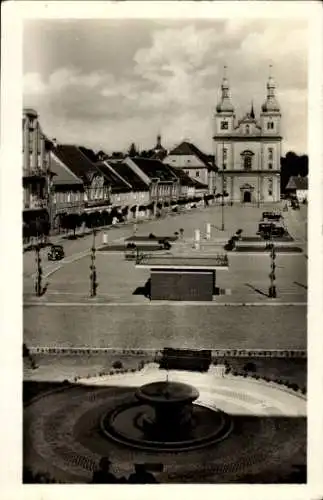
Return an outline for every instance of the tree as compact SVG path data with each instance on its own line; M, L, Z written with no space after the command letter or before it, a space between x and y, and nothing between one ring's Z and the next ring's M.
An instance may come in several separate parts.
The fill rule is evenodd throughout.
M123 159L125 156L123 152L122 152L116 151L118 152L112 152L111 158L114 159Z
M282 194L286 193L286 187L291 176L297 176L299 175L305 178L308 174L308 156L304 155L298 156L294 151L289 151L286 156L281 158L281 192Z
M137 151L135 143L132 143L130 146L128 153L128 154L130 157L134 157L138 156L138 151Z

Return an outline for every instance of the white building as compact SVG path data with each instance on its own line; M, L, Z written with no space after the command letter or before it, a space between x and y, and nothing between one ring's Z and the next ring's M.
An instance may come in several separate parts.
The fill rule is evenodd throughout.
M238 202L278 202L280 198L280 165L282 136L281 131L281 111L275 95L276 84L270 75L267 84L267 96L261 110L260 116L256 118L253 106L241 119L237 120L234 106L231 99L229 83L225 74L221 86L221 98L216 108L214 119L214 147L215 163L219 169L216 181L216 192L227 192L229 201Z

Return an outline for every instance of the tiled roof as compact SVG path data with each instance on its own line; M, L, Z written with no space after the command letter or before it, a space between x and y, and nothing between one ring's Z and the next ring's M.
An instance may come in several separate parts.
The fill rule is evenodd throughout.
M189 142L185 141L181 142L177 147L170 151L169 155L193 155L200 159L208 168L213 166L210 160L210 155L207 155L202 152L193 144Z
M109 161L109 163L120 176L124 179L132 186L135 191L145 191L149 189L145 182L124 162L120 161Z
M97 168L105 178L110 185L111 187L112 193L115 192L127 192L131 191L131 187L125 182L109 168L110 167L103 162L98 162L96 165Z
M157 178L161 181L168 182L176 180L177 178L175 174L167 165L156 159L150 159L138 157L130 158L150 179Z
M195 179L191 179L194 181L195 187L197 189L208 189L208 186L205 184L200 182Z
M184 186L191 187L195 187L196 183L195 180L188 176L184 171L184 170L178 167L178 168L172 166L167 164L168 168L170 168L173 172L180 180L181 185Z
M94 175L98 173L96 166L81 152L79 148L73 145L58 145L53 148L54 153L58 158L58 159L66 165L71 172L81 179L85 184L89 184L91 181Z
M295 176L291 176L285 189L296 190L307 190L308 188L308 179L307 177Z
M79 188L83 188L83 184L82 180L75 175L70 169L61 162L53 155L51 155L51 171L55 174L53 177L53 185L57 187L60 186L75 186Z

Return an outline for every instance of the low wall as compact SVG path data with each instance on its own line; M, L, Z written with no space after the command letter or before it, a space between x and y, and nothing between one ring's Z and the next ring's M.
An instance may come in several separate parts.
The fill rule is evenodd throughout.
M76 348L60 347L33 346L35 347L29 347L30 354L51 354L74 355L99 354L104 353L115 354L120 356L125 355L149 355L158 357L162 355L162 351L153 349L135 350L123 350L108 348L88 348L80 347ZM307 358L307 350L269 350L255 349L251 350L239 349L212 349L212 358L239 357L262 357L297 358Z

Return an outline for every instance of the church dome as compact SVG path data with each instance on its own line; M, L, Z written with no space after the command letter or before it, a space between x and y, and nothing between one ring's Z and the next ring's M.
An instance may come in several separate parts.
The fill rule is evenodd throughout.
M265 112L278 112L280 111L280 107L277 100L276 101L275 93L276 85L274 80L272 76L269 76L267 84L267 96L266 100L262 106L262 111Z
M280 107L276 99L274 98L270 98L272 99L267 99L265 103L262 106L262 111L265 112L278 112L280 111Z
M224 99L224 100L219 103L216 107L216 111L219 112L233 112L234 110L234 109L233 105L229 99L227 100Z

